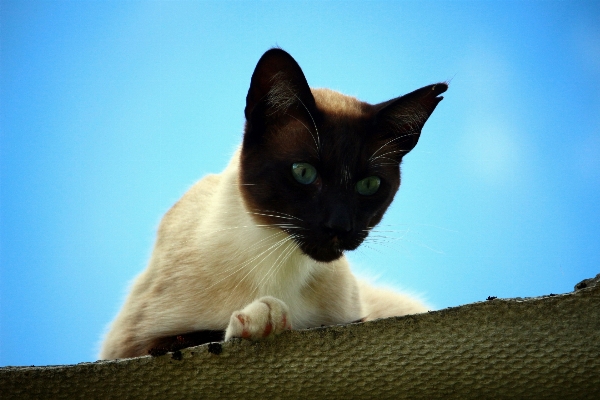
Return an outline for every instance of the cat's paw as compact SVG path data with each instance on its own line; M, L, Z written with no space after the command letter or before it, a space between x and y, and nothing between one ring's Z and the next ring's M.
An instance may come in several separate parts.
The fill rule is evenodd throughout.
M254 301L243 309L235 312L231 315L230 321L225 336L225 340L235 337L239 337L253 340L257 340L281 333L292 328L289 319L289 311L287 305L282 301L273 297L267 296Z

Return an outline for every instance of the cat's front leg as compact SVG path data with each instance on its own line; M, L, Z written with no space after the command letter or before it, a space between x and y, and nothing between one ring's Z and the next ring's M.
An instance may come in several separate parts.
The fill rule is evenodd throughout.
M254 301L241 310L234 312L231 316L229 324L225 336L225 340L235 337L239 337L254 340L262 339L270 336L279 334L285 330L291 329L289 314L289 310L286 304L282 301L273 297L267 296Z

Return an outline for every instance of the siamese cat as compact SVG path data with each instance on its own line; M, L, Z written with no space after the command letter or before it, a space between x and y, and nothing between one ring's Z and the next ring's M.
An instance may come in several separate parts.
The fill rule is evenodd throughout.
M448 86L445 82L427 86L395 99L372 105L327 89L310 89L299 64L282 49L271 49L260 58L253 74L246 99L244 140L224 172L202 178L166 213L159 226L155 246L147 269L136 278L123 307L111 325L100 352L101 360L157 354L204 342L242 338L256 340L276 335L288 329L300 329L418 313L428 311L423 304L407 295L373 287L355 278L343 253L356 249L380 221L400 186L400 165L404 156L415 147L425 123L440 101Z

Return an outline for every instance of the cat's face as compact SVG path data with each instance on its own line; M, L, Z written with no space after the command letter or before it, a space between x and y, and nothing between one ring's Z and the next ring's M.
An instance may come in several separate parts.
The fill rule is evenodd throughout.
M356 249L367 236L371 228L379 223L400 185L400 173L399 166L403 156L414 147L423 125L441 98L436 96L448 88L445 84L434 85L382 104L371 105L329 90L310 90L300 68L290 55L279 49L272 49L263 55L254 73L247 99L246 114L247 120L240 167L241 190L248 209L259 223L277 227L289 233L303 252L317 261L328 262L339 258L344 251Z

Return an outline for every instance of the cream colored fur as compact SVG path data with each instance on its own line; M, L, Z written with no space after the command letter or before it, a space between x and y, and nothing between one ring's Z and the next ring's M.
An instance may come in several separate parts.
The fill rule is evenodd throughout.
M136 278L122 309L113 322L101 348L100 359L110 359L145 355L156 338L203 330L227 330L227 337L259 338L267 325L274 335L287 328L299 329L325 325L346 323L364 318L369 319L423 312L426 307L410 297L387 290L375 288L357 280L351 272L345 256L330 263L317 262L302 253L288 235L279 229L262 225L246 210L238 184L239 150L221 174L207 176L195 184L165 215L159 227L155 247L147 269Z

